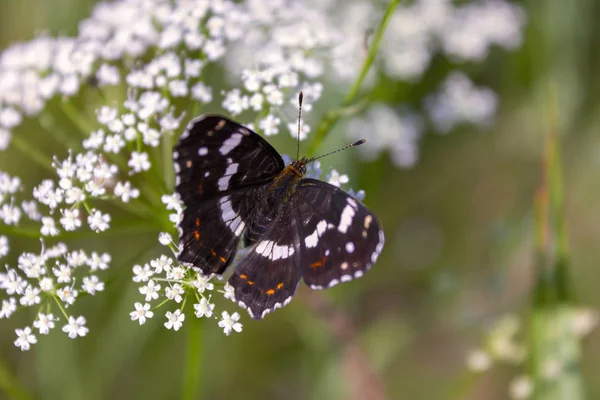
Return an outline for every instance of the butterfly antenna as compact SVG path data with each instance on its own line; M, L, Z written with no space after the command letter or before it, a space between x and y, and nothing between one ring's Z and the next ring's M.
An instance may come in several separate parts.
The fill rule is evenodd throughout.
M358 141L331 152L322 155L317 157L314 157L307 161L310 163L324 157L343 151L349 148L358 146L364 144L366 141L366 139L362 139Z
M297 141L297 155L296 159L299 160L300 140L301 118L302 105L303 99L303 92L301 91L300 90L298 99L299 103L298 120Z

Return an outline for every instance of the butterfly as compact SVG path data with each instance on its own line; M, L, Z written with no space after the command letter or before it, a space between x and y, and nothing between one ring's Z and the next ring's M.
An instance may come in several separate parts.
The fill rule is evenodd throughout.
M322 181L304 177L307 165L314 160L304 157L286 166L281 156L269 143L256 133L222 116L208 115L198 117L190 122L172 152L176 177L176 190L184 204L184 210L178 223L179 239L177 259L182 263L200 270L207 275L222 275L232 263L241 241L248 249L227 282L234 288L235 301L255 319L261 319L270 312L286 305L290 302L301 279L312 289L323 289L360 277L375 263L383 248L384 234L379 219L358 200L337 187Z

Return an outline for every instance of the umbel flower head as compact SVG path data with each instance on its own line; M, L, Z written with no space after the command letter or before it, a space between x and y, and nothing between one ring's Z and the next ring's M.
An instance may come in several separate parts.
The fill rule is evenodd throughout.
M74 313L83 294L93 297L104 291L108 265L120 255L92 248L71 248L69 238L97 235L122 228L122 215L127 215L127 224L160 234L157 242L171 250L154 259L131 265L133 282L139 286L139 300L132 305L131 320L143 325L159 313L167 329L179 330L189 317L215 319L226 334L242 331L239 313L219 310L215 297L233 298L232 289L211 276L203 276L173 258L176 246L171 237L182 212L181 200L173 194L174 176L170 160L172 146L187 120L196 115L221 108L264 136L285 133L296 136L297 92L304 91L304 112L323 114L315 105L325 91L345 91L362 67L366 31L378 24L385 11L367 1L294 1L253 0L241 3L228 0L123 0L97 4L90 18L80 22L77 37L40 36L30 41L15 44L0 53L0 152L15 148L47 170L41 181L31 182L17 170L0 172L0 259L6 266L0 277L1 301L0 318L9 318L16 312L31 313L31 326L16 329L15 345L24 350L57 326L72 339L88 334L86 317ZM444 0L418 0L412 6L395 9L393 20L412 23L391 23L378 58L389 77L415 82L426 69L436 51L461 60L482 61L491 45L517 48L524 19L521 9L507 2L476 1L457 7ZM423 100L423 113L406 108L398 115L386 104L350 121L355 128L387 114L398 129L374 124L364 154L371 158L386 150L398 166L412 166L418 160L418 144L426 115L431 117L434 127L445 133L461 121L485 125L493 116L497 101L492 91L476 88L465 74L451 75L439 93ZM20 254L10 253L10 246L24 236L40 238L40 246ZM47 135L64 149L56 154L46 154L36 143L36 135ZM350 183L348 176L330 170L328 180L337 186ZM47 126L44 120L69 120L69 127ZM494 24L480 24L478 17L494 14ZM23 128L24 121L39 121L38 131ZM311 136L310 124L303 124L300 141ZM342 16L351 22L360 17L361 24L338 23ZM319 176L320 168L316 162L308 175ZM464 104L481 104L472 114ZM416 28L413 16L427 21ZM477 42L468 40L476 30ZM118 220L114 210L122 210Z

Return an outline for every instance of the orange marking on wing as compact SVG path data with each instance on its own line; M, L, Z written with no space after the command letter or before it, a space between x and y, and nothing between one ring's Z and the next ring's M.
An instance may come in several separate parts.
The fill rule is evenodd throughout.
M216 130L218 130L222 129L226 122L225 120L220 120L215 127Z
M321 260L315 262L310 265L310 267L315 269L323 266L327 258L328 257L324 256L321 259Z
M197 241L201 240L200 239L200 234L197 229L196 231L195 229L194 234L194 235Z
M247 275L243 274L241 274L240 277L241 279L246 280L247 280Z
M282 281L281 283L278 284L276 288L277 290L281 289L284 285Z
M214 249L211 249L211 253L214 258L216 255L216 251L215 253Z
M220 261L224 263L226 262L226 258L221 256L220 258L219 256Z
M273 295L275 292L275 290L274 289L270 289L265 292L268 296L269 296Z
M252 281L248 280L247 282L249 285L253 285L254 283L254 281Z
M200 219L198 218L196 218L195 223L196 226L199 226L200 224Z

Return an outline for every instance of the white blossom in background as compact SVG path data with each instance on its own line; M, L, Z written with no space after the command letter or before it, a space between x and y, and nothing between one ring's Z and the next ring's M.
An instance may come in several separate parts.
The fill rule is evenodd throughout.
M456 5L450 0L416 0L412 4L399 6L391 18L384 40L381 56L386 72L391 76L399 79L413 82L420 79L429 66L433 56L440 52L455 60L479 62L486 58L492 46L497 46L510 50L519 47L522 41L522 32L525 22L525 12L519 5L506 1L472 1Z
M367 160L375 160L383 151L388 151L393 162L400 167L412 167L418 160L418 143L422 133L422 122L419 116L410 112L401 113L384 104L377 104L370 108L364 117L353 118L348 124L348 134L354 141L363 138L368 140L357 149Z
M497 96L491 89L475 87L471 80L464 74L460 72L454 72L445 80L440 91L426 99L425 105L429 116L437 131L441 133L449 133L457 124L464 123L470 123L476 125L483 126L488 125L495 114L498 102Z
M64 242L67 235L98 234L114 229L119 220L111 216L111 209L122 208L139 221L156 223L156 229L174 232L183 208L163 170L172 146L187 120L200 113L222 107L232 116L244 116L241 122L267 136L281 134L297 136L298 91L304 91L303 109L307 117L325 111L315 106L326 91L343 92L359 71L371 41L371 34L385 10L369 1L311 0L292 2L264 0L235 1L227 0L120 0L96 4L91 17L80 22L77 37L40 36L28 42L17 43L0 53L0 151L10 148L11 138L21 134L25 142L32 139L20 126L26 119L35 118L51 102L82 131L81 152L66 148L58 155L49 155L55 173L30 187L23 184L19 177L0 171L0 222L11 228L30 228L44 238L42 251L9 254L10 234L0 236L0 257L7 257L6 272L0 273L0 288L3 292L0 318L8 318L22 308L35 307L34 328L45 335L57 324L71 339L88 334L85 316L74 317L64 312L77 306L81 294L98 295L106 289L101 275L118 255L91 249L70 249ZM491 2L478 0L458 6L443 0L416 0L412 5L399 7L393 15L379 56L384 72L393 78L414 81L420 78L436 51L462 61L482 61L492 45L510 49L520 45L524 14L520 8L502 0ZM167 329L179 330L189 309L198 318L211 318L228 334L242 331L239 313L216 310L211 297L218 293L233 300L233 287L175 260L176 245L170 233L162 232L157 240L170 250L161 256L132 266L132 276L143 300L135 303L129 317L141 325L152 318L158 307L170 303L178 309L165 313ZM401 105L395 109L377 103L349 123L349 136L369 139L359 150L368 160L387 152L396 165L407 168L418 161L418 143L423 130L423 117ZM438 93L428 100L424 109L438 130L448 130L462 121L483 125L494 115L497 101L492 91L477 88L459 75L451 75ZM74 103L72 98L92 85L98 90L123 88L125 101L118 103L88 105L95 114ZM205 78L207 68L223 69L231 84L219 88ZM18 331L15 345L26 351L36 340L29 327ZM333 169L325 179L336 186L347 185L351 178ZM317 177L323 174L317 161L308 167L307 176ZM311 124L304 122L299 139L311 138ZM348 191L358 198L364 198L364 191ZM372 84L377 74L372 73L367 80Z

